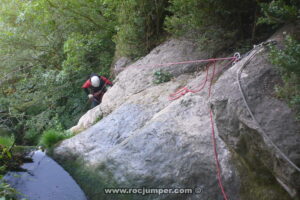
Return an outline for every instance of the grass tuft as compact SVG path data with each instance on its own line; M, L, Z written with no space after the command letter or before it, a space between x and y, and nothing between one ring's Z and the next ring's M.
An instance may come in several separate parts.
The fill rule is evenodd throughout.
M65 139L69 138L73 136L72 133L68 132L63 132L52 129L51 129L44 131L40 139L39 144L40 145L46 148L50 148L52 147L59 142Z

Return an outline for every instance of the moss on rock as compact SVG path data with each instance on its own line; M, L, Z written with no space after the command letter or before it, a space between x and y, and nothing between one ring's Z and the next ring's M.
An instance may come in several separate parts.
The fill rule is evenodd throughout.
M290 200L292 199L289 195L280 185L277 181L274 176L261 160L263 156L266 164L271 157L268 158L266 150L259 149L259 142L255 143L254 141L262 141L254 137L260 137L252 131L250 134L243 134L239 144L239 148L233 154L234 159L238 172L240 176L241 183L241 187L240 194L241 200L273 200L277 199L284 200ZM254 142L249 145L249 141ZM250 141L250 137L252 137Z
M105 194L104 189L109 188L123 188L124 186L117 185L113 178L112 174L108 172L105 174L101 173L100 175L99 171L103 171L106 167L103 165L96 167L89 167L85 164L83 160L79 159L69 159L64 161L57 159L58 162L63 166L65 170L69 172L74 179L80 186L85 193L88 198L92 200L129 200L136 199L132 195L128 194L124 195L114 194Z

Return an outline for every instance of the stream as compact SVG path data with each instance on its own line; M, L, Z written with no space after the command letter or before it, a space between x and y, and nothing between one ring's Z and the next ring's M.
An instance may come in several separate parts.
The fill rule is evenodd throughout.
M28 170L25 172L9 172L5 175L4 179L14 188L21 193L18 198L20 199L24 198L30 200L85 200L87 199L85 195L81 189L70 175L57 163L43 152L38 150L31 153L30 155L34 162L22 164L22 168Z

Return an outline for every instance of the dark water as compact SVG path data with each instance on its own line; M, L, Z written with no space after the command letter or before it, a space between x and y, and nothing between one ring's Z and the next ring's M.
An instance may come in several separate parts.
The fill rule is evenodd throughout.
M36 151L32 153L33 163L26 163L21 167L28 170L28 172L10 172L5 175L4 179L9 183L23 195L18 198L25 198L29 200L86 200L85 195L81 189L68 173L59 165L53 160L50 157L46 156L44 152L40 151Z

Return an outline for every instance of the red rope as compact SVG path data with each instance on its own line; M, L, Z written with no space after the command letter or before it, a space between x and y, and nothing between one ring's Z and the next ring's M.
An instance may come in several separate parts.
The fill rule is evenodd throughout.
M193 89L195 90L189 89L187 88L189 87L185 87L181 88L176 92L172 94L170 94L169 99L170 100L175 100L183 96L187 93L191 92L192 93L196 93L201 91L205 86L207 82L209 73L207 72L209 72L210 62L206 67L206 74L205 79L200 85L198 89Z
M219 69L216 74L216 61L220 60L218 59L209 59L209 62L206 67L206 71L205 80L201 83L199 88L193 90L186 87L181 88L176 92L170 95L169 98L170 100L174 100L179 98L189 92L193 93L200 92L205 86L209 78L209 69L212 64L213 64L213 69L212 74L210 78L209 91L208 97L210 97L211 93L212 82L213 82L215 76L221 73L222 69L223 69L227 68L230 64L237 60L237 58L235 57L232 57L228 58L222 58L222 60L231 60L224 67L224 68ZM214 126L213 118L213 114L211 110L210 111L210 119L212 135L212 141L214 152L214 156L216 167L217 174L218 184L221 190L224 200L228 200L227 195L223 186L222 181L221 174L221 170L218 156L216 140Z
M213 80L215 75L216 63L217 62L214 62L213 71L210 82L209 89L209 98L211 93L211 88Z
M217 172L218 184L221 190L224 200L228 200L227 195L225 191L222 183L221 174L221 170L219 161L218 156L216 140L215 135L214 125L213 118L213 114L211 108L210 111L210 120L211 124L212 140L213 147L214 151L214 155ZM216 63L214 60L213 71L210 82L209 89L209 96L208 94L209 98L211 94L211 88L214 77L215 75ZM226 67L228 65L227 63Z
M214 156L217 170L217 174L218 182L220 188L222 192L222 194L225 200L228 200L227 196L222 183L221 176L221 172L218 156L216 145L215 133L214 128L213 117L211 109L210 111L210 117L212 133L212 140L214 151Z
M203 84L199 84L201 85L198 89L192 90L193 89L188 89L188 92L195 93L200 92L205 86L208 80L209 70L211 63L209 63L206 67L206 73L205 80L201 83Z
M221 170L219 161L218 156L216 140L214 127L213 116L212 110L210 108L210 120L211 124L212 140L213 147L214 151L214 155L217 172L218 184L221 190L224 200L228 200L227 195L225 191L222 183L221 174ZM214 77L215 76L216 62L214 62L213 71L210 82L209 89L209 96L208 94L209 98L211 94L211 88ZM229 65L227 63L227 65L225 67ZM220 69L218 73L221 71ZM230 61L229 63L231 63Z
M169 100L175 100L181 97L190 92L193 93L200 92L205 86L208 80L209 72L208 74L210 66L213 64L213 71L212 75L210 79L209 93L209 97L211 92L210 92L213 79L214 79L215 75L218 75L221 71L222 69L226 68L235 61L238 59L235 57L228 57L226 58L217 58L202 60L197 60L197 62L209 62L206 67L206 74L204 82L201 83L198 89L190 89L186 86L181 88L174 93L169 95ZM229 60L229 61L224 67L219 69L216 74L216 61L220 61L220 60L224 61L225 60ZM193 61L188 61L191 62ZM196 62L195 60L194 62Z

